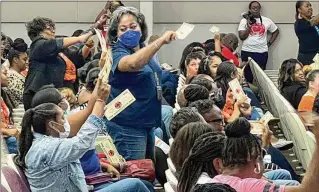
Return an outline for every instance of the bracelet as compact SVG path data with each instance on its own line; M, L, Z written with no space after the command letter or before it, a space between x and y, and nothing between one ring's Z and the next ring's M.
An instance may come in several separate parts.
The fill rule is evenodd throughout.
M94 28L93 27L89 29L84 32L84 34L91 32L93 34L91 35L96 35L96 32Z

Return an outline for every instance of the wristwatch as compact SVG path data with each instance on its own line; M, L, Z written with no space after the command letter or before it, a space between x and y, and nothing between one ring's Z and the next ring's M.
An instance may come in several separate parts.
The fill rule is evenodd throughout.
M92 35L96 35L96 32L94 28L93 27L89 29L84 32L84 34L91 32L92 32Z

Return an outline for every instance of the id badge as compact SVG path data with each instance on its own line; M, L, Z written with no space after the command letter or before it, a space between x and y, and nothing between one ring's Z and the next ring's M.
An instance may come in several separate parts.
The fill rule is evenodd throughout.
M162 101L162 87L160 86L156 86L157 90L157 97L159 101Z

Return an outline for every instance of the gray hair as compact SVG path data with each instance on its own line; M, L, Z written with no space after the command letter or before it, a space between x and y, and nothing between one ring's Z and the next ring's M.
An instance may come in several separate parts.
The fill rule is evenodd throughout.
M136 9L137 8L132 7L128 7L120 6L122 7L118 7L112 14L110 21L110 25L108 31L108 38L110 43L116 42L117 41L117 37L118 27L120 21L123 15L129 14L135 17L141 29L142 36L140 42L141 43L145 41L147 37L148 33L147 25L145 20L145 16Z

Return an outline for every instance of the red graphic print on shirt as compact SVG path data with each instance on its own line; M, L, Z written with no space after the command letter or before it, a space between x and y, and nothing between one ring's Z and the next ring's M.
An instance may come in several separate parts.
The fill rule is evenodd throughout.
M266 30L265 31L265 26L261 23L257 23L253 24L250 31L250 35L253 36L255 35L262 36L265 34Z

